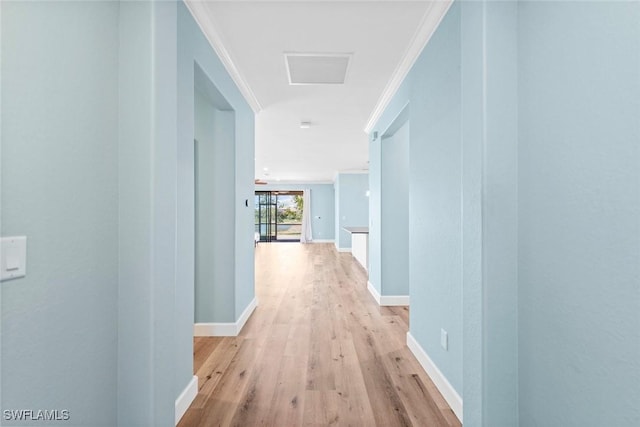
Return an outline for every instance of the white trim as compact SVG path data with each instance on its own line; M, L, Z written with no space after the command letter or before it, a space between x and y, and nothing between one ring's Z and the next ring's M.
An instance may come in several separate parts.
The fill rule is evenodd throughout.
M381 296L378 292L376 288L368 280L367 284L367 288L378 304L380 306L410 306L410 297L407 295L397 295Z
M262 106L246 80L239 70L236 66L224 44L220 35L216 30L216 26L212 20L211 15L207 8L206 2L194 0L183 0L191 14L222 63L228 73L249 105L256 114L262 110Z
M251 315L257 307L258 303L257 299L254 297L253 299L245 309L236 323L237 332L237 336L241 331Z
M453 2L452 0L441 0L431 2L423 16L422 20L400 63L396 68L371 114L364 130L369 135L387 107L424 48L427 44Z
M368 281L367 284L367 288L378 304L379 306L380 304L380 295L375 287Z
M255 297L243 312L237 321L233 323L198 323L194 324L194 336L238 336L247 321L258 305L257 299Z
M382 306L410 306L410 297L407 295L388 295L390 296L382 295L381 297L380 304Z
M198 377L194 375L188 384L175 401L175 425L177 425L184 415L193 401L196 397L198 392Z
M315 239L310 242L311 243L335 243L335 240L333 239Z
M336 249L338 252L345 253L351 253L351 248L342 248L336 247Z
M237 328L235 323L194 323L194 337L201 337L226 336L237 336Z
M407 345L419 362L449 405L462 424L463 420L463 401L461 397L452 386L444 375L430 358L426 352L409 332L407 334Z

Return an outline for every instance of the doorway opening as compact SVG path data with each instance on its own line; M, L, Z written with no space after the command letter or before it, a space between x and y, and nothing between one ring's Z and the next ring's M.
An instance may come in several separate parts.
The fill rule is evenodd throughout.
M255 232L259 234L259 242L299 242L301 237L302 229L302 219L304 204L302 191L255 191Z

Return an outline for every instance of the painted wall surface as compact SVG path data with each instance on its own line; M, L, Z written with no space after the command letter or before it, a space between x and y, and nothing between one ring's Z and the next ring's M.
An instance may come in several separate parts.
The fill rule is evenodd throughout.
M177 169L176 148L176 2L124 2L120 4L119 87L119 116L118 175L111 178L118 181L119 248L118 253L119 272L118 295L118 425L143 426L169 426L174 424L175 380L175 294Z
M461 106L460 70L461 54L461 27L460 4L454 3L374 128L381 136L396 126L396 119L408 109L410 131L409 140L409 224L408 228L409 256L409 293L411 300L411 333L459 394L462 394L462 223L461 197L462 193ZM448 352L440 346L440 328L448 331L449 343ZM386 248L382 240L382 250L401 251L405 245L396 241L397 247ZM381 172L382 188L382 204L386 203L384 193L386 176ZM385 154L383 138L380 167L384 172ZM381 232L384 237L386 225L383 216ZM382 275L386 265L382 257Z
M381 295L409 295L409 139L410 133L408 120L391 135L382 138L381 146L381 270Z
M233 309L214 313L213 322L235 322L254 298L254 260L253 235L254 223L252 203L253 196L254 114L184 4L177 4L178 57L177 64L178 152L177 273L175 308L176 318L176 377L175 394L179 394L192 378L193 355L194 289L195 238L194 233L195 218L194 203L194 131L195 117L194 104L195 70L199 69L228 105L235 113L233 156L225 159L226 164L218 171L214 170L214 182L226 179L234 197L226 200L224 208L233 212L233 221L224 225L234 230L233 237L226 240L216 240L216 252L221 251L227 254L229 274L234 279L229 283L220 283L221 289L216 289L216 295L224 295L228 300L218 302ZM249 206L245 207L245 200L249 200Z
M525 2L520 5L519 16L519 231L520 423L522 427L545 425L582 426L612 425L640 425L640 211L640 2L569 2L563 3Z
M340 201L340 194L341 190L340 183L340 175L337 175L334 182L334 195L335 199L334 206L334 225L335 225L333 233L335 246L338 248L340 247Z
M352 174L344 173L337 176L334 184L336 201L336 214L335 241L336 247L343 249L347 249L351 248L351 235L342 228L346 226L366 226L369 222L368 214L369 202L366 192L369 190L369 183L368 174Z
M461 83L464 88L462 92L462 115L464 119L462 130L462 225L463 337L463 419L466 426L483 426L485 385L483 347L483 314L484 296L482 274L483 265L482 252L483 227L482 220L483 182L483 138L485 122L483 117L486 71L484 53L484 34L487 30L485 16L485 2L466 2L461 5L462 32L461 36L462 52ZM517 425L517 418L512 425Z
M517 116L517 2L461 2L462 33L461 38L462 138L462 197L463 371L464 423L470 426L513 426L518 424L517 361L517 232Z
M175 320L174 313L176 264L176 104L176 2L122 2L120 6L119 86L118 207L119 224L118 345L118 425L142 426L147 425L168 426L174 424L175 380Z
M543 2L483 2L455 2L375 128L384 132L408 101L410 113L410 261L417 254L425 266L411 266L412 333L456 389L464 391L464 422L468 426L602 425L638 425L640 390L639 280L640 228L639 149L640 123L640 7L637 3ZM456 354L447 355L438 348L437 329L444 321L455 325L456 318L464 321L455 331L464 334L464 364ZM427 309L429 298L453 312L455 319L447 319L447 313ZM414 246L414 235L425 236L423 248Z
M68 409L75 425L115 425L117 410L116 394L118 285L118 4L106 2L92 3L68 2L62 3L2 2L2 83L2 189L2 236L26 235L28 240L27 277L1 283L2 301L2 409Z
M368 241L369 245L368 252L368 281L381 295L382 271L382 249L381 242L382 238L381 203L381 160L381 138L370 138L369 145L369 189L370 193L369 200L369 237Z
M335 203L334 186L331 184L288 184L279 184L259 185L255 186L255 191L300 190L311 189L311 202L312 234L314 240L334 240L335 224Z
M517 280L518 229L517 216L518 130L517 87L517 2L501 2L487 1L479 4L471 2L462 3L462 87L463 187L462 197L463 263L463 372L464 420L466 425L514 426L518 424L518 349L517 308L518 293Z
M410 315L411 332L459 394L462 389L462 299L461 218L461 134L460 43L461 23L459 6L454 3L411 71L410 125L411 129L410 151L409 230L410 295L412 304ZM445 351L440 345L440 328L448 332L449 349Z
M3 408L68 408L77 425L169 426L174 424L174 400L192 378L192 338L194 314L194 173L193 169L194 109L194 67L195 59L236 112L233 169L234 242L225 242L234 252L232 305L234 321L253 298L253 213L243 203L253 198L253 153L253 114L183 4L174 2L59 2L2 3L2 234L25 234L29 239L29 276L2 286ZM92 382L87 382L85 372L91 372Z
M195 323L214 322L218 319L234 319L234 306L228 303L234 299L233 288L227 285L234 283L234 270L227 267L233 264L234 253L219 242L233 242L235 229L228 225L234 223L234 209L225 209L225 206L232 205L235 197L234 187L228 184L234 180L234 169L227 167L230 159L234 158L234 135L235 116L233 111L224 111L214 108L215 100L209 100L205 94L198 90L196 85L194 114L196 147L195 182L196 225L195 241L196 245L195 260Z

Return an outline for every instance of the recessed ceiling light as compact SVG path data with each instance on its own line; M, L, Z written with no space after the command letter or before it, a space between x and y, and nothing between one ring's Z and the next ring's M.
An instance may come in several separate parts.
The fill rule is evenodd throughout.
M300 124L300 128L303 129L307 129L311 127L311 122L307 121L302 121Z

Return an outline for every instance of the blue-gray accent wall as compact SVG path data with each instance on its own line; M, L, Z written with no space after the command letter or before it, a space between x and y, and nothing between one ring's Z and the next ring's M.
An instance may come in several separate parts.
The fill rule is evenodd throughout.
M344 230L343 227L354 226L367 226L369 223L369 203L367 193L369 189L369 183L368 174L364 173L339 173L334 181L335 195L335 244L338 249L351 249L351 237L350 233Z

